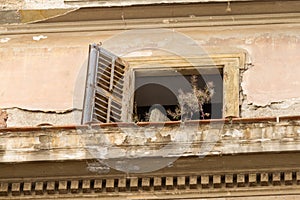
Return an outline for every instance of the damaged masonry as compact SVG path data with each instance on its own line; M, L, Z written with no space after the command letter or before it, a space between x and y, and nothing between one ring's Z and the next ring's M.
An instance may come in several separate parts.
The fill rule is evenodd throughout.
M2 160L5 162L16 162L21 156L24 161L47 160L47 153L52 151L50 160L84 159L98 157L93 155L93 147L99 158L104 160L114 158L166 157L195 156L201 157L203 152L203 148L211 148L208 155L220 155L256 152L263 152L287 150L292 151L296 151L299 147L298 143L300 131L299 117L285 117L277 118L272 117L268 118L259 118L255 119L249 118L226 120L210 120L192 121L183 123L177 122L154 123L148 122L141 122L137 124L129 123L113 123L87 126L87 125L76 126L11 128L1 129L1 141ZM167 145L164 154L156 154L158 150ZM89 150L87 152L86 147L87 145ZM180 144L183 150L180 150Z
M122 1L64 0L35 1L30 0L4 0L0 4L0 199L184 199L287 199L298 199L300 194L300 120L299 41L300 17L300 1L260 0L152 0L146 1L126 0Z
M95 192L96 196L106 198L108 193L112 195L117 195L123 198L130 193L138 191L147 197L149 191L153 191L164 198L165 190L172 192L187 189L197 192L207 189L218 192L225 188L229 190L234 187L251 191L256 188L263 188L269 185L294 185L299 181L297 167L300 157L283 154L272 155L274 151L294 152L299 150L300 117L282 117L280 118L269 118L221 120L207 120L186 122L185 126L193 129L193 132L180 131L181 122L166 122L162 128L161 123L157 123L121 124L112 123L110 124L52 127L13 128L1 129L1 154L2 164L1 177L10 178L10 172L9 163L19 162L20 157L26 163L14 166L15 173L12 187L8 188L9 184L1 184L1 195L33 194L50 195L56 193L74 195L79 193L88 194ZM31 181L32 173L28 172L24 174L22 180L18 180L20 167L27 169L35 167L35 172L45 174L43 180ZM284 170L270 165L269 161L261 158L265 152L272 161L286 167ZM52 182L51 176L63 176L56 182ZM204 150L210 150L206 157L200 152ZM60 167L60 172L53 170L51 166ZM46 185L46 190L40 189L40 184ZM34 184L35 188L30 190L26 187ZM65 174L73 179L64 180ZM149 137L151 132L156 133L154 137ZM261 165L261 169L255 169L256 165ZM19 189L20 184L24 184L23 189ZM235 170L231 169L233 162ZM186 172L186 167L192 169ZM157 153L163 148L164 152ZM197 168L201 170L195 174ZM171 174L165 172L165 170L172 172ZM272 179L264 177L269 175ZM240 159L245 161L240 163ZM213 177L212 182L209 177ZM116 180L118 184L113 184Z

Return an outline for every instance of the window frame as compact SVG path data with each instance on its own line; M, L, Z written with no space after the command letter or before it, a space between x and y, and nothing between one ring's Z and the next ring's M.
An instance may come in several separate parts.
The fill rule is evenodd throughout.
M139 71L145 73L155 70L164 70L189 68L193 68L193 66L188 66L186 60L192 61L192 63L198 67L195 68L222 68L223 72L223 110L222 114L223 118L236 117L240 117L240 72L244 67L245 53L238 53L234 54L219 54L209 55L209 57L192 57L184 59L172 56L143 57L136 57L126 58L126 61L131 64L126 73L130 77L131 81L127 86L130 91L129 93L129 97L123 100L130 102L124 111L128 115L124 115L123 121L132 122L132 118L134 106L134 88L135 72Z
M134 108L135 76L136 72L141 71L146 73L155 70L185 69L200 68L222 68L223 72L223 110L222 114L223 118L234 117L240 117L240 72L244 67L245 53L227 54L215 54L207 56L184 58L172 56L131 57L127 57L122 59L106 50L98 45L94 44L89 47L89 56L87 74L84 100L82 116L82 124L93 122L93 117L96 105L96 93L99 92L99 83L97 83L97 78L101 78L98 73L101 54L103 52L112 58L112 64L110 67L113 69L114 62L120 63L124 69L122 76L122 97L118 103L120 104L120 116L118 121L123 122L132 122ZM112 80L110 80L109 91L101 91L108 100L107 116L109 116L111 111L109 104L114 98ZM109 117L104 123L111 122ZM100 90L105 90L104 87L100 86ZM113 78L114 74L113 70L111 72ZM192 67L190 63L194 64Z

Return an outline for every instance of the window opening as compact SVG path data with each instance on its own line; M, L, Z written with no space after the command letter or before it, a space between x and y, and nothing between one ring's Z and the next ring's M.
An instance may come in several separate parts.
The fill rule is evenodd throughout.
M215 55L209 58L195 58L199 67L186 66L186 63L176 59L167 57L159 58L156 57L145 60L144 58L134 58L128 59L132 66L129 69L129 64L115 55L99 46L101 45L90 44L87 74L82 116L82 124L93 122L100 122L104 123L113 122L118 122L147 121L149 113L154 106L161 105L159 108L171 120L181 120L173 118L167 111L170 110L174 112L178 103L178 96L180 88L184 92L188 92L186 85L191 86L191 77L197 75L197 87L201 89L205 88L205 82L212 82L214 86L214 94L210 100L202 106L205 113L210 113L203 117L207 119L213 119L239 116L239 102L240 82L239 70L244 68L245 54L221 55ZM159 66L150 68L144 67L138 67L142 64L154 63L152 62L164 61L164 67ZM193 113L190 119L197 119L201 118L201 113ZM215 66L210 66L210 58L213 58Z
M198 89L203 89L207 86L204 80L214 83L213 94L209 102L203 104L204 119L211 119L222 118L223 108L223 71L221 67L219 70L214 70L206 69L196 70L182 69L179 76L178 71L175 74L173 69L161 71L163 70L152 71L148 74L145 72L139 73L137 72L135 76L134 111L134 121L148 121L151 112L154 108L159 109L161 113L167 116L168 120L174 121L181 120L181 115L175 117L172 115L179 107L178 95L180 89L183 93L192 92L192 76L196 76L197 80L196 84ZM199 111L191 116L191 120L202 119L202 113ZM215 112L211 112L213 108ZM184 117L183 113L180 114Z

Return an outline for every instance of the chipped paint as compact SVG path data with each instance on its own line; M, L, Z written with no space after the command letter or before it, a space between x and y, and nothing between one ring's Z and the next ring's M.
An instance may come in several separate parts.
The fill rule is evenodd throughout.
M45 8L49 9L58 8L62 8L66 7L64 3L64 0L42 0L38 1L34 0L25 0L25 3L23 7L25 9L45 9Z
M10 38L1 38L0 41L0 43L6 43L10 41L12 39Z
M38 41L42 39L45 39L49 37L42 35L38 35L40 36L35 36L31 37L34 39L32 40Z
M74 108L81 109L81 104L73 105L74 84L84 85L84 66L86 65L87 51L87 45L92 42L103 41L116 34L120 33L120 30L111 30L110 27L106 27L108 31L102 30L101 34L97 31L91 31L84 36L84 26L79 30L79 26L73 27L73 21L70 25L74 32L63 31L58 27L51 29L54 33L40 27L51 25L42 23L20 28L18 34L14 35L7 33L7 37L0 39L4 47L0 49L0 66L1 70L0 85L6 86L1 88L0 95L1 107L6 108L28 109L28 113L20 116L31 116L30 112L34 110L47 111L69 110ZM299 63L299 24L279 24L255 26L250 25L232 26L203 26L187 27L189 23L182 23L182 28L174 28L173 31L178 31L192 38L208 52L212 54L246 53L247 70L241 73L241 116L246 117L275 115L274 116L297 114L300 110L298 105L300 81L298 79L300 72L298 67ZM147 58L153 56L156 52L144 51L129 55ZM13 117L8 119L10 125L24 125L21 118ZM58 122L52 117L53 122L47 120L38 122L34 120L27 124L34 125L46 122L53 124ZM38 30L42 33L21 34L26 29ZM215 20L216 16L200 19L206 23ZM10 115L18 115L18 111L11 111ZM241 18L246 16L235 16L236 20ZM14 88L18 88L21 92L16 93ZM187 15L186 18L197 18L193 16ZM159 136L152 135L155 141ZM163 18L169 22L172 18ZM77 82L78 74L82 76ZM159 18L160 24L164 20ZM8 26L9 30L15 26ZM8 42L6 38L11 38ZM14 78L13 84L10 82ZM83 71L79 72L82 67Z
M149 57L153 55L153 54L152 50L146 50L142 51L138 51L130 52L130 53L123 56L122 56L123 58L138 57Z
M117 126L104 126L100 131L98 126L77 128L65 128L53 127L30 130L23 129L6 131L1 134L0 149L1 154L0 158L4 162L22 162L36 160L62 160L83 159L96 158L101 159L155 157L158 150L167 146L171 152L165 155L165 158L169 157L178 156L178 148L181 148L182 143L176 143L179 141L185 141L187 137L198 138L197 140L193 140L186 152L179 155L182 156L201 156L205 149L211 146L212 148L207 155L213 155L216 153L220 155L230 154L234 153L265 152L285 150L299 150L299 139L300 135L299 120L298 116L298 120L282 119L278 122L274 120L261 121L257 119L252 119L252 123L236 122L231 122L225 123L223 129L212 129L208 131L209 126L201 123L195 132L191 133L188 128L178 132L178 126L165 126L164 129L153 127L154 132L159 132L165 135L176 135L170 140L165 140L165 138L157 138L156 142L150 141L133 141L129 144L127 140L116 140L116 138L124 138L122 135L125 127L129 132L136 133L136 128L131 125L119 127ZM114 166L124 170L128 162L125 160L117 160ZM90 170L106 170L105 166L101 166L90 164ZM217 137L217 143L211 144L210 135ZM128 167L139 167L136 164ZM181 145L169 145L173 143ZM120 144L122 148L117 148ZM46 153L51 151L51 154Z
M51 112L42 110L36 111L38 110L32 110L16 108L9 108L5 109L6 112L8 117L6 122L8 127L17 126L37 126L43 124L63 125L64 124L80 124L81 119L81 115L82 115L80 110L68 110L56 112L57 111Z
M299 114L300 106L300 98L292 98L290 99L286 99L278 101L270 102L266 105L261 106L253 104L254 103L248 103L248 101L244 101L241 107L241 113L242 117L249 117L268 116L272 116L297 115Z

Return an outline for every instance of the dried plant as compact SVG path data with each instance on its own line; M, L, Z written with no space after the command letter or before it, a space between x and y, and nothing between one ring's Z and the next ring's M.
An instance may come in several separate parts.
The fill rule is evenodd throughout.
M168 109L167 112L168 116L169 116L174 120L185 120L192 119L194 115L199 115L200 112L200 116L203 120L206 117L210 116L210 113L205 113L203 109L204 104L209 102L214 94L214 86L213 82L208 82L204 88L205 89L200 89L198 86L198 77L197 75L193 75L192 74L190 82L191 80L192 91L190 92L185 92L180 89L178 91L178 101L179 105L175 107L175 110ZM141 114L138 113L137 104L138 103L134 102L133 119L134 122L145 121L149 121L150 116L151 112L139 113Z
M167 110L167 114L171 116L174 120L179 120L181 116L181 111L179 107L178 106L176 107L174 112L169 109Z
M177 120L181 118L183 120L190 119L194 116L193 115L199 112L200 112L200 116L203 120L205 117L211 115L208 113L204 113L203 106L204 104L209 102L211 99L214 93L214 86L213 82L208 82L205 87L204 89L199 89L198 86L198 76L196 75L192 75L191 80L192 92L183 92L180 88L178 98L179 106L175 107L175 111L170 111L172 110L168 109L167 112L173 119Z

